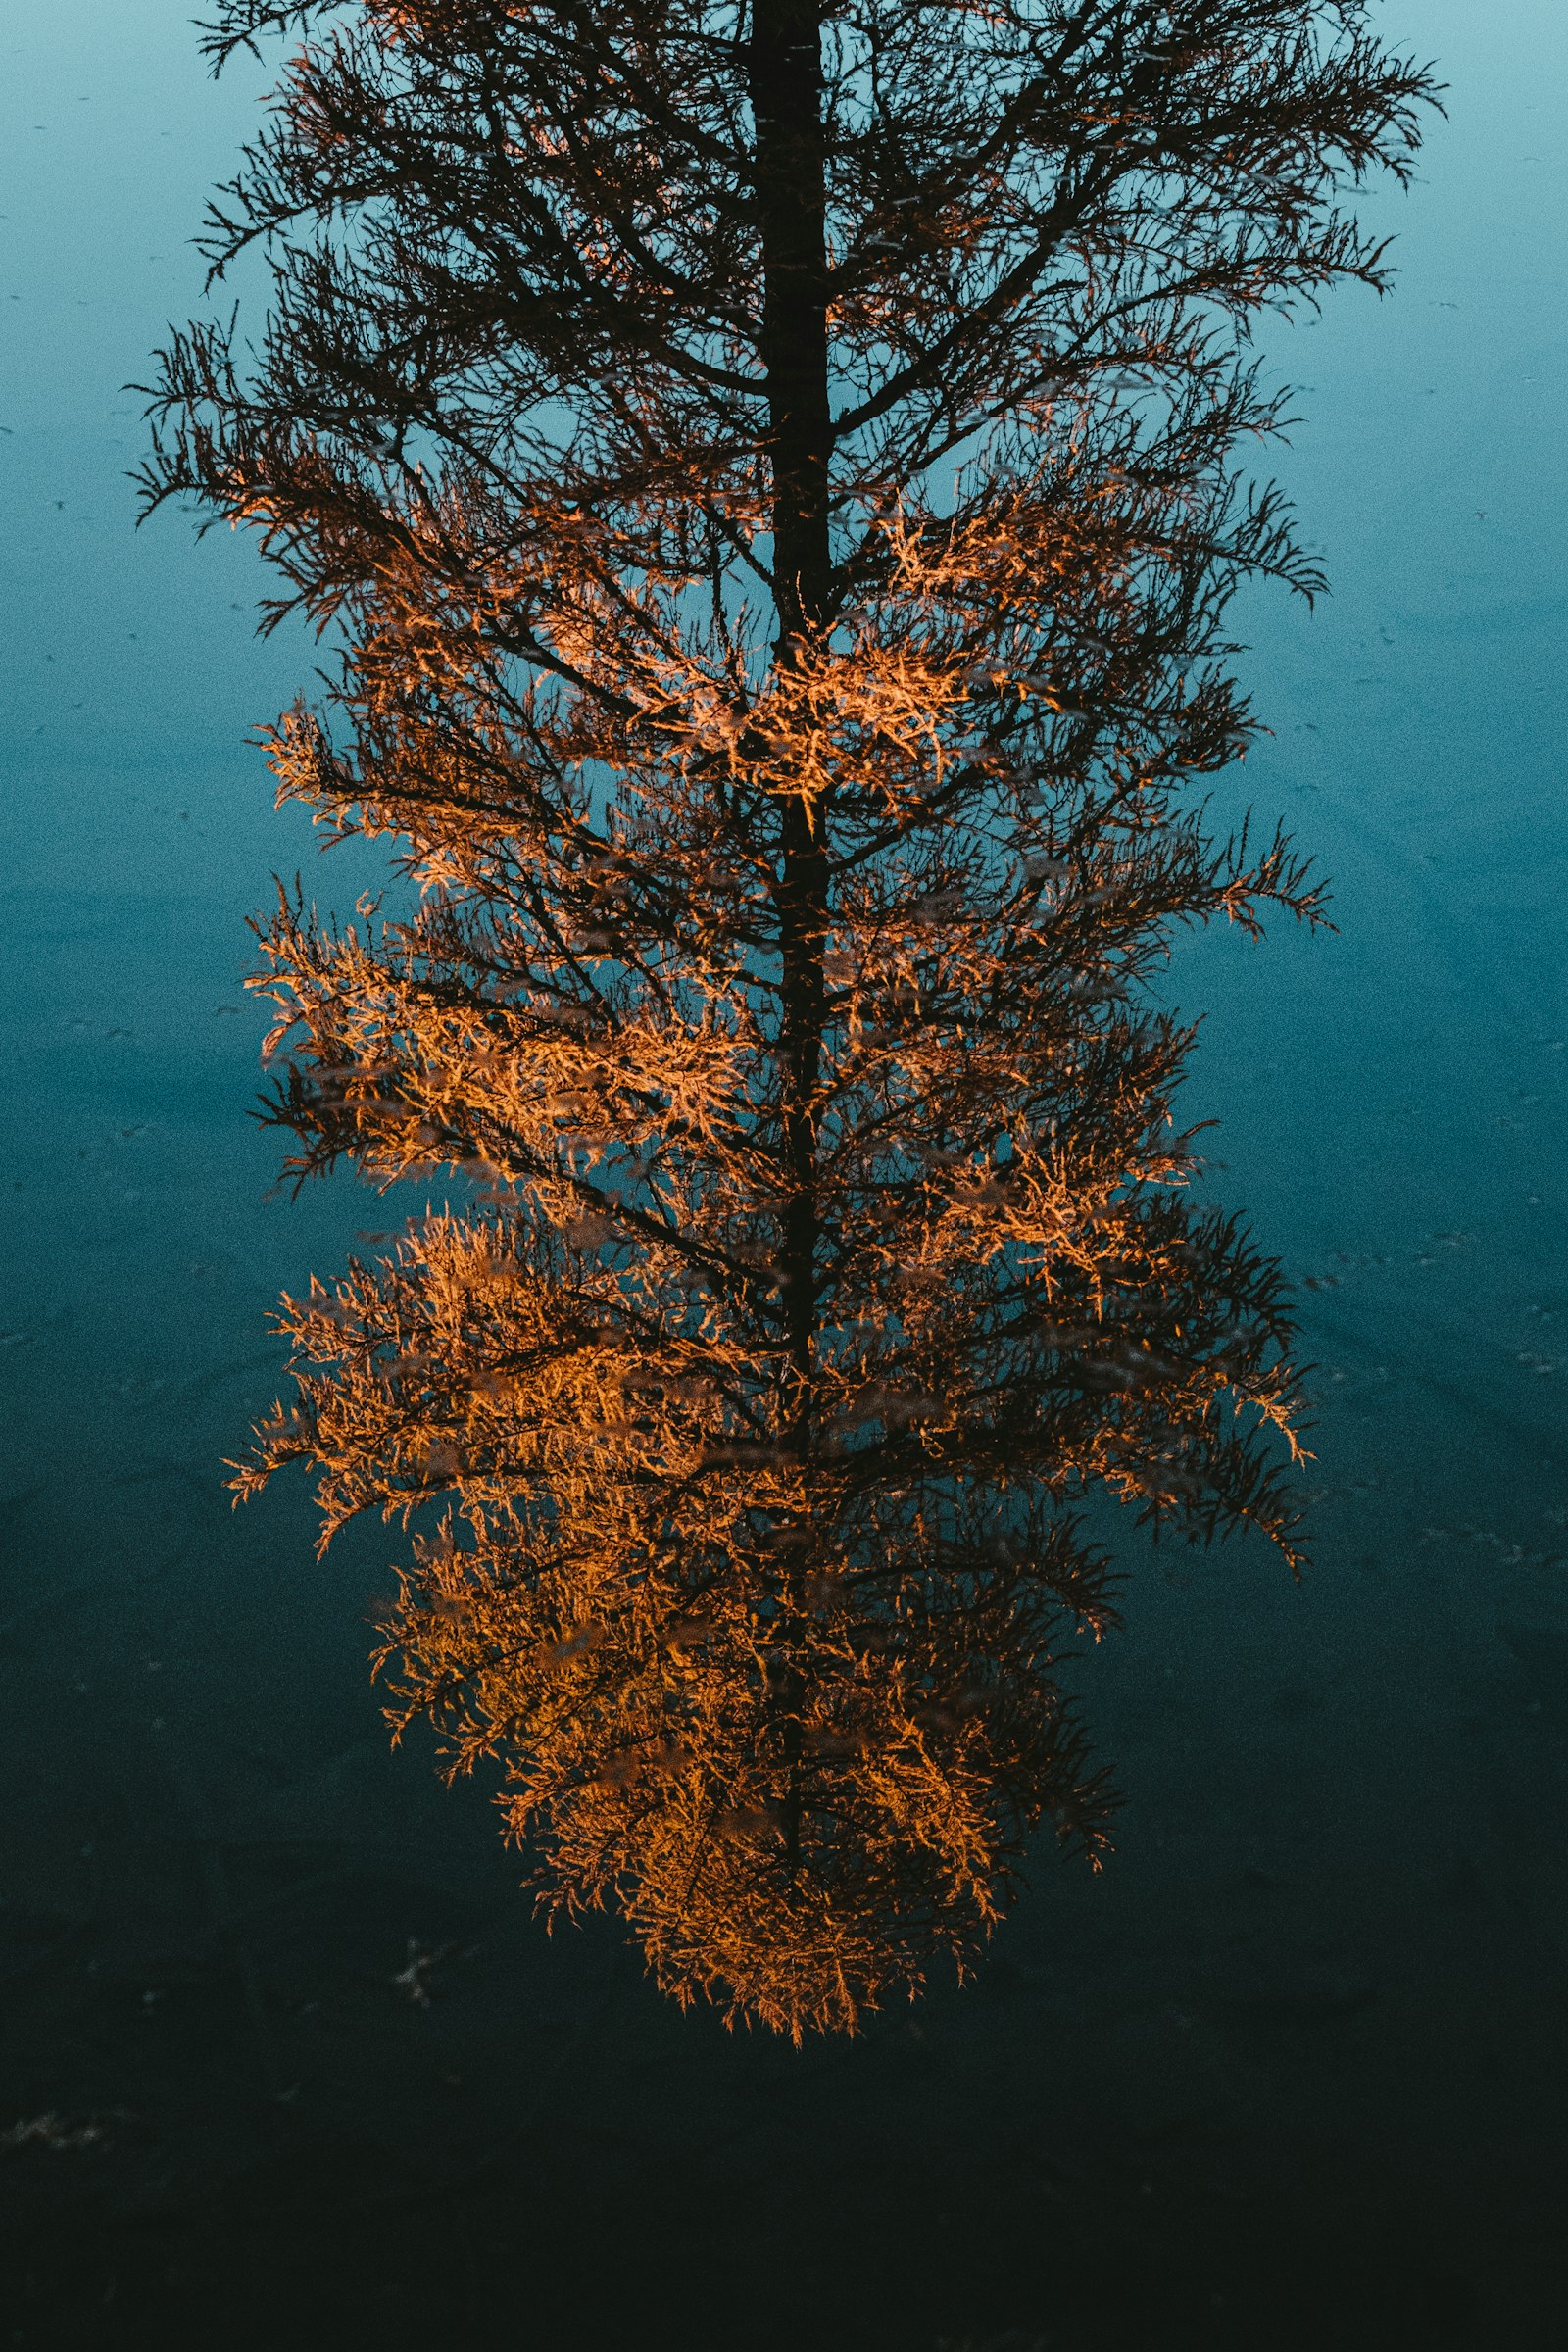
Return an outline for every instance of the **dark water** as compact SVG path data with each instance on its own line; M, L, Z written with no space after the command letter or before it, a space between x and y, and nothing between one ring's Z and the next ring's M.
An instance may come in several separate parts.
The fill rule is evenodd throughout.
M220 1464L274 1391L264 1305L389 1213L347 1188L270 1200L271 1150L246 1119L261 1020L240 999L245 912L310 852L240 742L307 674L309 649L248 634L257 566L237 542L128 529L136 402L116 390L198 291L186 237L248 122L256 74L212 91L174 0L16 0L3 14L5 685L4 1531L0 2128L56 2118L0 2158L0 2326L18 2345L349 2345L422 2332L519 2344L862 2351L1558 2344L1568 1946L1568 1257L1564 1235L1564 277L1568 14L1557 0L1402 0L1388 20L1445 64L1453 92L1416 191L1370 206L1402 242L1395 303L1350 296L1271 346L1307 417L1283 465L1337 586L1316 617L1258 601L1248 673L1275 734L1242 781L1319 852L1338 881L1337 941L1205 942L1181 959L1178 994L1210 1009L1192 1108L1223 1119L1218 1188L1250 1211L1303 1282L1319 1403L1315 1571L1296 1590L1260 1555L1173 1556L1137 1571L1127 1632L1080 1670L1091 1714L1129 1794L1117 1858L1098 1884L1048 1864L979 1984L804 2055L663 2006L607 1927L546 1940L532 1926L481 1791L442 1793L420 1749L390 1756L364 1669L365 1612L392 1546L374 1530L318 1567L301 1492L230 1514ZM412 1943L435 1960L426 2009L397 1986ZM316 887L346 904L365 877L329 859Z

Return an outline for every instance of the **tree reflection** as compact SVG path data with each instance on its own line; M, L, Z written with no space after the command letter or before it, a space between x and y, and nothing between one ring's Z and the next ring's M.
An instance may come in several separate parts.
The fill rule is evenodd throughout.
M417 1529L384 1652L401 1722L433 1717L457 1771L493 1759L550 1906L619 1905L665 1986L800 2035L980 1949L1041 1822L1097 1859L1108 1802L1055 1682L1061 1641L1110 1624L1106 1558L1082 1520L1096 1493L1197 1542L1251 1528L1295 1559L1290 1326L1277 1269L1223 1213L1195 1205L1170 1105L1193 1035L1150 994L1177 924L1320 913L1320 895L1284 840L1213 839L1190 787L1243 751L1252 724L1226 666L1225 605L1244 577L1314 587L1276 497L1237 478L1237 447L1279 416L1240 349L1254 312L1382 265L1335 204L1345 181L1408 161L1424 77L1369 41L1359 6L1261 0L834 10L801 0L615 0L596 11L440 0L322 23L213 226L216 261L270 241L274 307L262 354L242 369L227 332L198 325L166 353L150 500L186 492L260 527L297 601L344 638L328 709L288 713L270 744L280 788L341 832L384 836L416 900L338 929L286 894L263 937L289 1055L270 1105L306 1175L347 1156L372 1180L472 1176L480 1197L411 1227L395 1257L287 1305L300 1396L264 1430L242 1492L293 1460L318 1470L327 1533L368 1508ZM231 0L214 43L335 12Z

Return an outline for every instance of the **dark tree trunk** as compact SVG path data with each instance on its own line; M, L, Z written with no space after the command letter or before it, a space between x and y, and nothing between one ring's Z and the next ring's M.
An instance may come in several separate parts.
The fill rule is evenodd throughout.
M766 372L778 665L795 662L824 621L830 593L828 337L819 0L753 0L749 71L756 138L756 192L763 270L760 351ZM828 877L824 808L802 793L783 808L777 901L781 956L781 1073L785 1183L782 1278L796 1449L804 1457L810 1451L819 1220L816 1194L816 1094L823 1023ZM789 1781L782 1825L785 1866L792 1879L800 1863L802 1681L791 1671L776 1691ZM798 1641L803 1598L798 1558L785 1579L783 1632Z
M777 637L774 660L787 666L822 624L830 593L828 338L819 0L753 0L749 69L756 140L756 192L763 275L760 349L766 372ZM808 1445L818 1227L814 1173L816 1127L814 1108L823 1019L827 871L823 809L802 794L784 808L777 901L782 961L781 1002L785 1172L782 1277L798 1446Z

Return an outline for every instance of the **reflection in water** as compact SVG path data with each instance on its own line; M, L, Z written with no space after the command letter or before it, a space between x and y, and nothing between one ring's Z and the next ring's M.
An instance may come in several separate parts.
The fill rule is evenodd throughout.
M1212 840L1188 785L1241 754L1250 722L1225 668L1224 605L1246 577L1313 586L1275 499L1235 480L1238 443L1276 421L1234 338L1259 307L1380 266L1334 201L1347 177L1408 159L1422 78L1369 43L1354 7L1039 5L919 22L890 5L844 24L809 6L612 8L568 32L532 11L450 4L368 9L301 61L213 232L219 259L275 237L270 340L246 375L223 329L196 326L167 353L149 499L188 493L260 526L296 598L346 639L331 711L289 713L271 746L280 787L339 831L391 836L410 903L337 929L287 896L263 937L291 1053L270 1106L309 1173L347 1157L376 1182L459 1170L480 1199L412 1227L393 1257L288 1306L301 1396L265 1428L244 1491L291 1460L317 1464L328 1534L359 1510L421 1520L388 1641L401 1720L433 1715L459 1769L495 1756L555 1906L618 1901L665 1984L789 2031L839 2025L944 1954L965 1965L1004 1908L1028 1832L1043 1819L1096 1856L1107 1804L1052 1673L1063 1630L1107 1625L1107 1558L1084 1521L1097 1493L1193 1541L1254 1528L1297 1556L1279 1453L1296 1401L1277 1270L1233 1223L1183 1197L1193 1160L1169 1114L1191 1038L1148 994L1177 924L1318 911L1319 894L1284 841ZM230 1L227 37L300 12Z

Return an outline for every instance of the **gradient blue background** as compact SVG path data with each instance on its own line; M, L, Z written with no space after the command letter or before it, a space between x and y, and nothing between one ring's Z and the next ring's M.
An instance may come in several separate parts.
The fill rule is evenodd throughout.
M401 1214L343 1184L272 1200L273 1147L248 1120L262 1018L241 995L248 913L279 868L346 906L368 873L278 815L246 731L292 698L316 657L298 632L253 638L260 566L241 541L130 522L140 403L120 388L201 294L189 235L251 122L264 70L206 80L183 9L165 0L10 0L0 14L4 806L0 812L3 1581L0 1585L0 2128L52 2111L100 2144L0 2154L0 2258L21 2290L14 2343L359 2344L389 2328L497 2329L506 2344L1056 2347L1544 2345L1558 2340L1568 1921L1568 1260L1564 1238L1564 615L1568 12L1555 0L1397 0L1385 28L1439 62L1451 92L1412 192L1374 191L1366 214L1399 238L1393 302L1352 294L1265 342L1304 419L1278 461L1335 591L1317 612L1249 597L1245 676L1273 734L1221 796L1285 817L1335 877L1338 937L1184 947L1172 989L1206 1017L1189 1107L1219 1119L1214 1179L1301 1280L1318 1404L1314 1570L1297 1589L1261 1553L1171 1554L1136 1570L1126 1631L1077 1670L1093 1724L1129 1795L1116 1859L1098 1883L1049 1862L977 1986L885 2016L858 2045L793 2052L663 2006L607 1928L544 1940L478 1792L442 1793L417 1743L391 1757L363 1662L392 1538L363 1530L320 1568L300 1491L231 1515L220 1464L275 1391L269 1301ZM396 1990L411 1939L448 1951L424 2011Z

